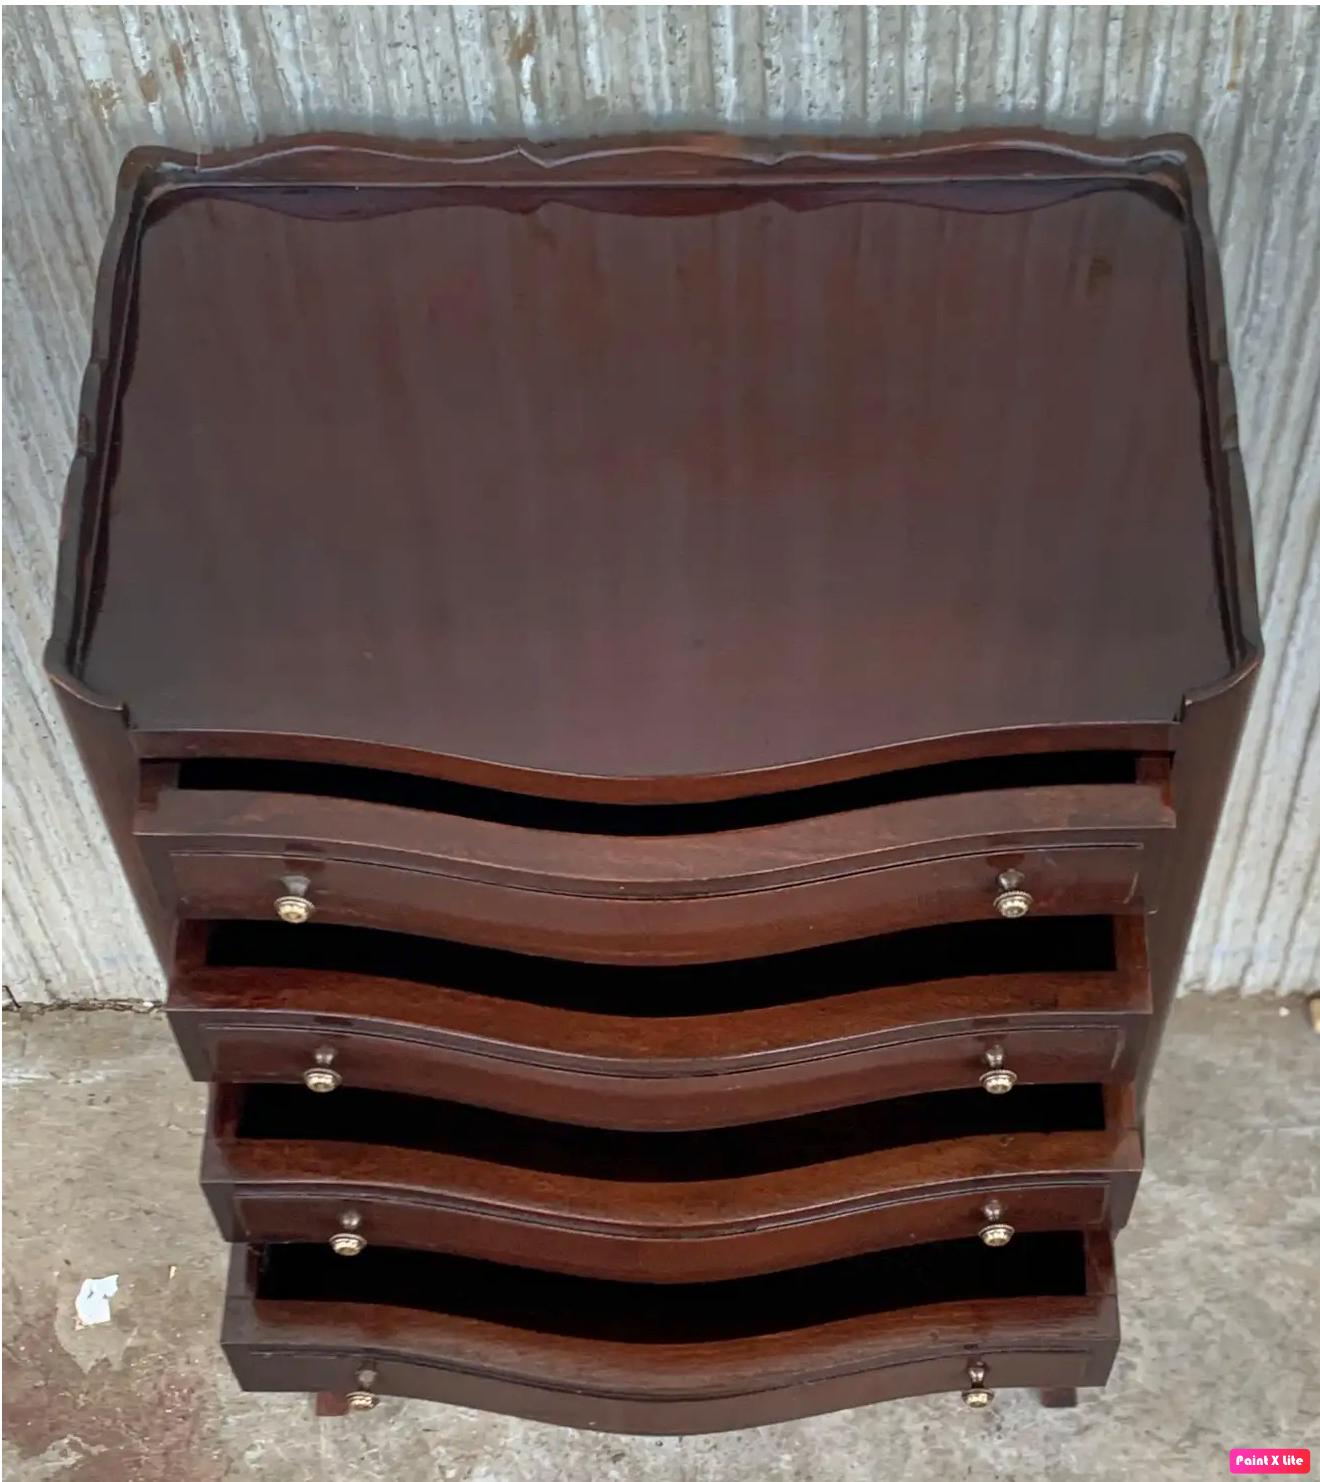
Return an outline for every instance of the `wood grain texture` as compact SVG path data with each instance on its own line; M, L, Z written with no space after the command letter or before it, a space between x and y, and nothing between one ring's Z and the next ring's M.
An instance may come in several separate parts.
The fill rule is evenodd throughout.
M410 933L576 961L646 965L721 961L784 952L945 921L992 920L1000 873L1015 868L1027 879L1038 915L1141 914L1143 850L1135 846L1079 846L1051 850L1009 849L841 876L778 889L674 899L558 895L387 867L298 855L179 853L170 855L171 883L164 897L182 917L205 919L269 919L291 873L311 879L308 893L320 921Z
M901 1245L973 1237L987 1222L984 1207L990 1197L1000 1200L1006 1218L1022 1233L1113 1228L1116 1210L1130 1206L1139 1160L1134 1135L1117 1155L1105 1148L1103 1175L1087 1176L1085 1166L1096 1153L1081 1143L1060 1141L1056 1153L1077 1171L1062 1179L1006 1166L992 1182L982 1170L941 1179L931 1166L930 1180L904 1200L899 1190L870 1188L866 1199L829 1215L803 1212L799 1220L768 1210L748 1215L746 1228L683 1229L642 1231L615 1222L615 1228L590 1229L580 1214L569 1224L531 1215L502 1199L485 1202L442 1193L418 1184L392 1185L388 1165L374 1169L371 1177L354 1178L350 1164L325 1159L318 1168L301 1163L294 1148L282 1174L266 1178L242 1161L231 1176L215 1175L203 1182L221 1231L229 1240L324 1242L341 1229L340 1218L348 1210L359 1216L366 1239L393 1247L438 1252L593 1278L665 1283L716 1281L803 1267ZM841 1186L826 1174L821 1192L838 1192Z
M987 1385L1102 1384L1112 1362L1118 1329L1109 1238L1096 1233L1087 1237L1084 1294L966 1301L858 1312L811 1324L812 1289L799 1286L793 1329L774 1331L774 1304L764 1303L758 1332L694 1342L599 1342L555 1329L555 1319L541 1316L539 1331L466 1312L425 1311L387 1306L264 1299L256 1293L256 1273L247 1248L235 1247L222 1343L245 1388L345 1390L363 1365L377 1370L376 1391L437 1399L588 1428L657 1433L707 1431L770 1422L903 1395L964 1387L969 1356L987 1362ZM631 1325L627 1287L621 1287L615 1310ZM677 1305L673 1287L659 1289L672 1321ZM505 1294L521 1290L512 1280Z
M1022 1085L1117 1079L1134 1073L1144 1039L1144 1016L1120 1018L1099 1008L1086 1015L1048 1011L1040 999L1034 1013L1015 1013L1002 1002L973 1003L974 981L961 1010L975 1028L963 1034L942 1032L938 1019L878 1044L872 1029L855 1044L816 1040L793 1057L730 1053L721 1062L640 1060L609 1069L583 1049L513 1055L493 1053L488 1041L464 1048L372 1033L379 1026L337 1014L300 1016L305 1028L273 1028L267 1016L231 1014L229 1024L170 1010L180 1041L196 1045L195 1071L202 1077L246 1083L266 1081L296 1083L326 1049L348 1085L445 1097L526 1115L548 1115L587 1125L656 1130L737 1124L825 1109L883 1095L975 1087L991 1046L999 1046ZM794 1033L823 1033L810 1014L797 1013ZM942 1001L932 993L921 1005L938 1014ZM1050 1027L1024 1028L1021 1021L1047 1017ZM645 1050L644 1030L634 1022L634 1040Z
M1266 9L857 8L838 14L787 9L501 10L359 7L349 17L318 7L250 7L232 15L205 8L72 7L15 9L4 28L8 162L25 187L4 225L7 283L6 432L6 984L24 1001L157 994L162 981L41 671L60 497L86 343L97 257L123 152L147 140L195 152L326 127L374 127L389 135L562 135L688 122L749 133L789 133L806 126L879 135L1010 119L1111 136L1182 130L1196 136L1207 158L1239 390L1241 439L1254 504L1266 631L1279 661L1264 671L1183 978L1190 986L1294 993L1314 987L1320 943L1320 891L1314 890L1317 666L1316 499L1312 414L1320 365L1309 330L1320 222L1310 181L1320 141L1316 13L1303 7Z
M1121 1121L1124 1102L1116 1100L1103 1129L1050 1131L1004 1130L1034 1124L1035 1113L1018 1122L1018 1104L980 1097L967 1122L985 1132L933 1140L915 1127L907 1143L891 1120L908 1109L902 1102L729 1134L702 1158L723 1168L718 1176L692 1177L655 1151L656 1137L608 1136L609 1167L601 1167L601 1138L543 1126L541 1135L562 1145L552 1168L541 1151L530 1160L464 1136L462 1111L451 1112L442 1150L345 1141L342 1120L325 1140L248 1136L244 1119L245 1090L225 1087L214 1096L202 1183L227 1239L257 1241L328 1241L346 1210L359 1216L358 1233L375 1244L443 1252L592 1277L667 1283L719 1280L805 1266L900 1245L972 1237L988 1222L983 1205L993 1196L1018 1232L1119 1227L1127 1218L1141 1165L1140 1138ZM752 1146L768 1137L798 1149L782 1166L750 1172L741 1163L772 1164Z
M668 837L622 837L530 827L348 799L240 792L160 791L137 816L134 836L157 857L168 854L265 854L277 847L287 858L354 860L513 888L583 897L676 899L767 890L926 860L981 853L999 856L1060 841L1066 845L1138 845L1160 851L1176 825L1160 782L1127 785L1020 787L867 806L782 823ZM1158 904L1158 861L1142 895L1152 909Z
M853 1392L919 1391L980 1350L970 1333L1033 1362L1010 1362L1012 1381L1068 1389L1104 1374L1114 1351L1110 1233L1126 1217L1141 1162L1141 1103L1260 653L1250 526L1203 161L1190 138L1111 143L1041 131L912 140L711 137L397 144L354 136L308 136L209 157L137 150L125 159L67 508L48 662L164 956L178 945L176 1023L195 1073L227 1055L276 1072L217 1089L203 1178L223 1232L255 1242L235 1272L226 1340L243 1382L271 1381L263 1324L284 1332L307 1382L349 1356L397 1366L403 1390L688 1431L798 1413ZM884 983L907 993L865 1026L789 970L750 1024L716 1011L688 1064L624 1057L564 996L566 974L747 971L868 941L1111 922L1112 971L1054 968L1052 989L1102 1009L1015 1023L1027 971L980 975L1008 1014L965 1005L974 973ZM338 1087L330 1098L286 1082L292 1024L191 1018L187 985L233 990L229 967L303 974L261 989L333 991L284 941L412 944L387 993L429 985L419 962L541 958L548 991L520 1032L480 1035L481 982L432 1001L418 1043L371 1046L369 1076L410 1086L446 1069L462 1094ZM286 894L316 926L228 964L215 943L252 941ZM993 1252L970 1232L989 1192L1020 1202L1025 1229ZM687 1126L647 1120L665 1107L627 1081L674 1081ZM327 1222L371 1226L364 1260L331 1255ZM728 1070L751 1028L764 1072L748 1097ZM361 1053L355 1017L311 1053L324 1066ZM620 1126L574 1121L594 1080ZM889 1095L868 1095L865 1073L893 1069Z
M429 983L282 967L205 967L203 930L195 930L170 992L170 1019L193 1075L202 1080L297 1083L320 1051L329 1049L346 1086L434 1095L520 1114L636 1130L726 1125L822 1110L863 1100L977 1085L987 1049L997 1044L1022 1084L1128 1080L1136 1073L1151 1006L1142 920L1124 917L1118 924L1118 958L1113 971L1019 973L868 987L823 995L816 989L819 954L787 969L786 1000L756 1005L756 969L739 974L741 1004L693 1014L665 983L619 983L588 1008L538 1003L532 976L521 999Z
M75 489L51 664L130 706L137 731L324 737L427 751L460 777L469 765L505 770L506 785L640 790L651 780L767 791L777 770L1012 727L1171 724L1186 693L1219 682L1249 651L1232 564L1236 531L1222 451L1202 464L1199 425L1220 426L1214 378L1187 359L1187 318L1211 344L1219 312L1202 285L1201 164L1190 141L1157 140L1125 150L1043 136L988 136L955 142L647 140L555 146L399 146L305 139L207 163L145 151L125 163L124 212L139 225L130 373L85 407L94 422L113 409L119 436L113 480L90 448L87 496ZM348 294L388 244L398 297ZM1161 498L1114 503L1133 483L1111 460L1132 448ZM1119 386L1120 436L1089 437L1094 400ZM944 329L918 309L952 279L967 299ZM499 276L539 285L534 311L509 322ZM1011 385L977 361L1012 332L1020 381ZM314 375L385 354L398 380ZM756 337L781 316L793 356L767 355ZM357 492L386 470L391 499L364 505ZM590 540L597 576L563 584ZM395 552L386 582L361 556L380 547ZM124 326L114 325L107 361L127 366ZM204 446L209 429L242 425L245 437ZM1102 268L1079 279L1078 236ZM928 437L931 405L959 438ZM275 331L259 366L243 349ZM891 294L893 263L904 263L905 294ZM732 552L748 579L728 584ZM942 182L952 160L967 186ZM1048 497L1065 480L1076 503ZM256 653L268 683L250 683Z

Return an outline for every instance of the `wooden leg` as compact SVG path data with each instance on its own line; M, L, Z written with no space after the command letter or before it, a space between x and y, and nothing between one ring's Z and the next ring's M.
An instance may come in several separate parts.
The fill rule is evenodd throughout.
M1040 1404L1046 1408L1071 1408L1076 1406L1078 1402L1078 1394L1076 1388L1058 1388L1042 1389L1038 1392Z
M349 1411L346 1394L333 1392L318 1392L314 1398L315 1402L314 1409L317 1418L345 1416Z

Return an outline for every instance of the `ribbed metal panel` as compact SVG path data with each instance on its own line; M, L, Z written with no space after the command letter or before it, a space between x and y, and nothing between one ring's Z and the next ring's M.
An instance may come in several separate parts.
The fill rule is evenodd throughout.
M119 159L131 145L154 141L200 151L308 129L342 128L408 135L519 134L571 136L641 127L728 126L749 132L802 129L898 132L1010 120L1106 134L1190 131L1206 151L1225 280L1244 452L1255 516L1265 638L1269 650L1188 961L1184 988L1274 993L1313 989L1320 978L1320 396L1320 11L1313 7L882 7L715 8L142 7L29 7L4 10L4 572L6 984L20 1001L157 996L159 979L39 663L50 606L58 511L88 333L94 274Z

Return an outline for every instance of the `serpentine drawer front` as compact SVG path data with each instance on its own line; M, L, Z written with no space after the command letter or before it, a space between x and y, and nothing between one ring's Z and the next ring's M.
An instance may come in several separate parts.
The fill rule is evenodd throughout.
M331 860L296 861L264 855L180 854L172 856L176 910L194 919L257 919L277 915L280 902L306 901L307 919L402 932L583 962L648 965L709 962L780 953L847 940L870 932L995 917L1000 900L1013 894L1006 878L1030 888L1031 908L1041 914L1082 915L1141 911L1140 849L1129 847L1079 847L960 857L733 895L707 895L685 900L571 896L470 882L418 872Z
M223 1088L215 1099L202 1179L226 1237L261 1241L321 1239L342 1253L357 1254L370 1243L501 1257L544 1269L633 1280L679 1282L749 1275L902 1244L974 1235L996 1249L1025 1231L1116 1226L1125 1220L1142 1161L1127 1088L1072 1086L1023 1088L1012 1097L987 1097L981 1090L906 1098L781 1121L772 1143L762 1126L672 1134L603 1132L481 1112L420 1098L347 1091L331 1105L317 1105L298 1087Z
M172 1023L193 1074L200 1080L408 1092L585 1125L657 1130L739 1124L923 1092L985 1087L991 1058L1019 1085L1130 1081L1138 1064L1150 1011L1144 920L1131 917L1033 918L1004 931L997 922L954 923L817 950L691 968L613 969L416 942L384 933L309 925L292 932L278 923L195 924L183 938L170 1001Z
M99 284L47 664L168 981L167 1013L191 1075L211 1087L201 1181L232 1261L222 1341L240 1386L314 1392L323 1416L413 1396L600 1430L685 1433L754 1425L940 1390L978 1411L1003 1387L1042 1387L1053 1404L1107 1379L1119 1339L1112 1243L1127 1221L1143 1165L1143 1103L1260 657L1250 535L1203 168L1189 140L1115 142L983 133L941 141L625 139L575 146L307 137L209 157L140 149L126 159Z
M959 1239L822 1264L811 1271L666 1287L556 1276L464 1259L382 1249L343 1262L317 1245L271 1244L260 1257L238 1246L232 1266L222 1339L241 1382L254 1389L322 1388L344 1394L350 1407L369 1408L381 1394L434 1398L594 1429L659 1433L720 1430L793 1418L897 1396L953 1390L974 1406L992 1401L995 1386L1072 1386L1104 1383L1117 1347L1118 1327L1109 1237L1094 1233L1026 1236L1000 1251Z

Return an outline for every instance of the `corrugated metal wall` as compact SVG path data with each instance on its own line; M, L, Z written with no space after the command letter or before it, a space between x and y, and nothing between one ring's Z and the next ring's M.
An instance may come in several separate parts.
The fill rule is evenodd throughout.
M1254 504L1267 660L1191 951L1184 988L1272 993L1315 988L1320 970L1320 744L1316 724L1320 693L1320 332L1320 9L1300 8L811 7L777 8L78 7L29 6L4 10L4 570L6 983L19 1001L156 996L157 974L39 664L51 596L58 509L87 342L94 273L119 158L132 145L155 140L197 151L310 129L345 128L409 135L594 133L640 126L717 125L755 132L795 129L895 132L1007 120L1106 134L1182 130L1196 135L1208 157L1223 262L1247 472Z

